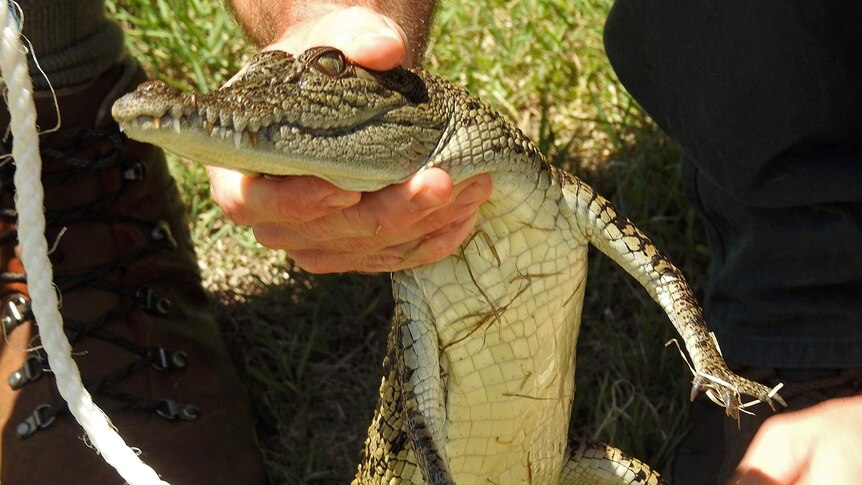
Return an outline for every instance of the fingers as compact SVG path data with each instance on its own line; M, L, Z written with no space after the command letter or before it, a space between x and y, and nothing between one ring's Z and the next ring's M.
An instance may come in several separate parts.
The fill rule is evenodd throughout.
M487 197L487 189L483 178L480 182L467 181L454 188L444 171L436 170L421 173L403 184L393 186L377 192L363 194L361 203L340 212L311 221L287 225L268 225L273 235L263 235L263 228L256 227L257 234L263 244L292 251L313 248L337 251L355 250L360 251L370 251L398 244L424 236L466 216L477 204Z
M391 271L428 263L446 257L466 238L474 224L477 210L488 197L492 189L490 175L477 176L452 187L448 175L437 169L422 172L403 184L390 187L376 193L364 194L362 200L356 205L313 220L300 221L293 223L263 223L253 225L255 237L263 244L269 247L288 250L292 258L304 269L315 272L360 271Z
M304 269L312 273L330 273L350 271L371 272L392 272L434 262L451 254L469 235L476 221L476 213L462 221L458 221L424 238L374 252L357 254L352 252L340 253L312 249L290 253L295 262Z
M323 180L312 177L292 177L276 178L250 177L229 170L210 167L209 172L213 198L234 222L252 226L255 236L261 244L274 249L286 249L297 264L309 271L320 273L351 271L375 272L402 269L438 260L450 254L471 232L479 206L490 196L492 190L491 177L484 173L453 186L448 174L439 169L424 170L405 182L376 192L363 194L343 191Z
M729 483L740 485L802 485L826 483L833 485L850 485L858 483L862 472L862 444L859 439L862 434L862 395L848 398L833 399L805 409L771 417L761 426Z
M210 180L212 198L235 223L246 225L251 225L272 222L297 223L317 219L351 206L359 202L361 198L361 193L344 191L321 179L306 176L275 178L246 176L234 171L215 167L207 167Z
M772 485L796 483L800 473L799 466L807 462L803 442L796 442L797 438L789 441L788 436L782 436L781 429L787 426L781 421L782 416L776 416L766 421L750 444L745 456L738 466L734 476L728 483L738 485Z

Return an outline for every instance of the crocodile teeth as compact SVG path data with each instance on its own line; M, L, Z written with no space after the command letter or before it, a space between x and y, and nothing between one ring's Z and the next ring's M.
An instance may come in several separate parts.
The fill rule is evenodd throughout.
M206 121L204 121L203 126L205 131L210 135L214 134L213 133L214 128L214 124L210 122Z
M216 108L210 106L205 108L205 119L211 124L215 124L218 120L218 112Z
M232 116L230 113L226 112L219 112L219 118L221 126L225 128L230 128L232 125L233 121Z
M159 117L154 117L156 116L152 117L152 121L154 124L156 129L159 129L161 126L161 118Z
M233 126L236 131L241 131L245 129L248 123L248 119L239 113L234 113L232 118Z
M175 132L177 133L181 133L181 125L180 118L177 117L172 119L172 124Z
M257 140L258 136L257 132L248 132L248 136L250 144L254 147L257 145Z
M237 149L241 147L242 133L241 131L236 131L233 136L234 140L234 145Z

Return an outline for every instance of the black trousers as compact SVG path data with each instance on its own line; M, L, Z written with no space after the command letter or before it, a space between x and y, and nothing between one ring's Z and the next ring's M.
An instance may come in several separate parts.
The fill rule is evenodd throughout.
M753 365L775 367L862 367L862 26L862 2L833 0L617 0L606 23L605 43L608 56L621 81L663 130L681 145L685 188L707 222L712 254L706 311L727 360Z

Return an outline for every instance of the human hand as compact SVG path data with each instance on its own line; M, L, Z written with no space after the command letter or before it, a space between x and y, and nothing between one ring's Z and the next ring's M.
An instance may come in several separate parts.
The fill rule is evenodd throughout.
M250 177L225 169L209 167L212 197L234 222L251 226L258 241L268 247L287 250L297 265L311 272L319 273L354 271L371 272L394 271L432 262L447 256L467 237L475 222L477 209L491 194L491 178L487 175L477 176L453 186L451 178L441 169L424 170L402 184L391 186L374 193L346 192L325 181L312 177ZM279 40L266 48L298 53L312 46L329 45L340 49L353 61L371 69L383 70L412 63L404 34L391 19L366 8L350 8L337 10L289 28Z
M771 417L761 426L729 483L736 485L806 485L810 484L851 485L858 484L862 475L862 396L833 399L803 410Z

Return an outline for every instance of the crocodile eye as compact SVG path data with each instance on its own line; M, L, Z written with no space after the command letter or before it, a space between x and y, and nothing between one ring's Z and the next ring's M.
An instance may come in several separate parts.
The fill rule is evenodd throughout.
M319 71L328 76L336 78L346 75L348 64L347 60L341 52L335 49L324 52L315 59L314 64Z

